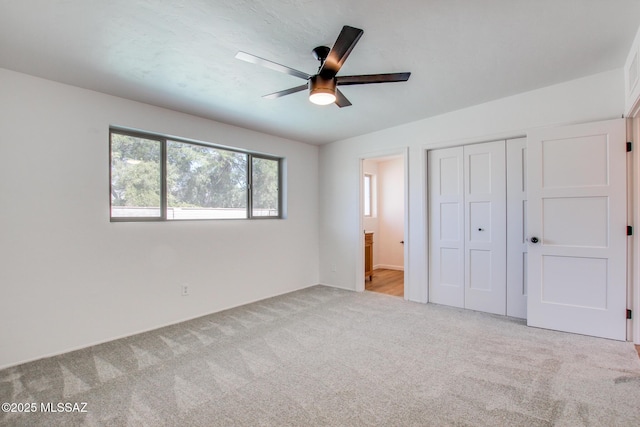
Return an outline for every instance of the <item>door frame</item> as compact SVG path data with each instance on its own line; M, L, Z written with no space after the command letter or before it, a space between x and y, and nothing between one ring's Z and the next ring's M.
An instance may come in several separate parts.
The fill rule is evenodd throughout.
M631 157L628 161L629 170L627 171L628 177L628 223L634 227L633 235L628 248L627 271L630 271L628 283L627 302L627 307L632 310L632 319L627 321L627 340L632 341L635 345L640 345L640 236L640 188L640 112L637 108L634 114L631 118L627 120L627 140L633 143Z
M382 150L365 153L358 158L358 215L356 223L358 224L358 242L359 254L356 258L356 269L355 273L356 283L356 292L362 292L365 290L364 261L364 225L363 221L364 213L363 197L364 193L363 182L364 169L363 165L363 161L379 158L393 156L397 156L403 158L403 198L404 202L403 223L404 230L403 233L404 246L403 251L404 275L404 285L403 296L404 300L408 300L410 286L409 273L409 250L411 243L409 229L409 147L402 147L398 148Z

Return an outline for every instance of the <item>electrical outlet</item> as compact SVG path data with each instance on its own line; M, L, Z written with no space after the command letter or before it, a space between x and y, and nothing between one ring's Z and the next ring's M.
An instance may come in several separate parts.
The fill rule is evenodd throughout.
M188 296L189 294L189 285L187 284L183 284L181 288L182 292L181 295L184 296Z
M333 272L337 272L337 268L336 263L333 263L331 266L331 271Z

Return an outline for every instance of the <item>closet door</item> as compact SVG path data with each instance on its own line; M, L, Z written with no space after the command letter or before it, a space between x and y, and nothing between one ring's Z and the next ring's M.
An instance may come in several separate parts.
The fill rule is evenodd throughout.
M526 181L526 160L527 154L526 137L507 141L506 145L507 159L507 316L522 318L527 318L527 251L526 230L527 226L526 215L527 206Z
M464 147L465 262L465 284L464 307L470 309L504 315L506 314L506 178L505 141L497 141Z
M459 307L464 307L464 220L463 147L448 148L428 152L428 169L430 212L429 225L430 257L429 280L429 302Z

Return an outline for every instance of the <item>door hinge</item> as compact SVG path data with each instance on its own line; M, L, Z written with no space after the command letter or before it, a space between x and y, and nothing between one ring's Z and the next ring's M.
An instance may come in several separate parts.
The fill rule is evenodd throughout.
M627 142L626 145L626 150L627 152L631 152L632 150L632 142Z
M626 319L632 319L632 311L631 309L627 309L626 312Z
M631 226L627 226L627 236L629 236L633 235L633 227Z

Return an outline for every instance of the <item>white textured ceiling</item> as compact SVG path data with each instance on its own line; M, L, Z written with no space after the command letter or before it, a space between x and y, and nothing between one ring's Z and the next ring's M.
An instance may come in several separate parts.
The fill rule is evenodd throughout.
M390 127L529 90L604 71L622 67L640 21L640 0L353 0L0 0L0 67L172 109L308 143L321 144ZM262 95L302 84L302 80L233 58L239 49L314 75L319 63L309 54L316 45L332 45L344 24L364 29L364 34L338 75L364 74L412 71L408 83L348 86L341 89L354 105L341 109L334 105L322 107L309 103L305 91L274 100L262 99Z

